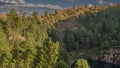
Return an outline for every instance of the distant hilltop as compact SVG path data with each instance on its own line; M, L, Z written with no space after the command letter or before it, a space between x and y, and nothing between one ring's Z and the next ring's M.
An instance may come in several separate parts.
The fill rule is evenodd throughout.
M87 12L97 12L101 10L102 10L112 7L117 7L120 5L116 5L102 6L95 6L88 4L90 5L85 6L81 6L77 7L74 6L71 8L66 9L62 10L57 10L55 11L54 9L55 13L57 11L58 14L57 15L61 20L65 19L69 17L73 17L76 16L76 17ZM54 12L52 13L47 12L48 15L47 16L47 18L51 17L49 18L56 17ZM42 16L41 14L39 17L40 20L44 20L45 17L46 19L46 16L43 15L45 15L44 12ZM2 19L6 19L6 17L7 19L6 14L0 14L0 18ZM94 10L95 11L93 11L93 10Z

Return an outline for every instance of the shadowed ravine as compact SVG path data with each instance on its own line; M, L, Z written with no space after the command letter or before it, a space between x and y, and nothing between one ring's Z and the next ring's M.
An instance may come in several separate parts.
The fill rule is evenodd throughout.
M94 61L90 60L88 61L91 67L92 68L120 68L120 65L109 63L102 62L98 61Z
M116 64L108 63L99 61L89 60L88 61L88 62L90 66L90 68L120 68L120 65ZM76 62L74 62L71 66L71 68L74 68L74 66Z

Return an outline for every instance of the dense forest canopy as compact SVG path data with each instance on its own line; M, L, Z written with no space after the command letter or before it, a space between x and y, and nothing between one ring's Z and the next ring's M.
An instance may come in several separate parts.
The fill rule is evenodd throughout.
M119 48L114 48L119 46L120 44L120 7L118 6L111 6L99 7L93 6L95 7L90 7L84 6L86 7L75 7L61 11L55 10L55 14L49 14L46 10L44 16L39 16L37 12L34 12L32 16L26 16L24 12L19 13L19 14L13 9L10 10L10 12L0 19L0 68L62 68L70 68L71 63L72 65L72 60L79 59L81 60L87 65L86 68L90 68L86 60L80 59L83 58L87 59L94 55L101 55L99 54L106 52L104 51L111 48L111 47L119 50ZM75 68L76 68L83 62L77 61ZM120 55L118 55L114 58L118 60L119 63L120 59ZM102 48L102 53L101 51Z

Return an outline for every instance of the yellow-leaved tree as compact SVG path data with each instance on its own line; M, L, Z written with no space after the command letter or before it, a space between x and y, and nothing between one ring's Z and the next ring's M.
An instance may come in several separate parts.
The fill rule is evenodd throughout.
M89 64L88 64L87 60L83 59L79 59L75 64L74 68L90 68Z

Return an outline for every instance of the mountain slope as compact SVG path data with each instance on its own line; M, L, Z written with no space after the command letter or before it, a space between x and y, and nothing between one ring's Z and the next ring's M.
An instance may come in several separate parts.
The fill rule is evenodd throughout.
M93 10L85 12L84 14L81 14L76 17L74 17L74 16L65 20L56 23L56 28L61 36L62 34L62 39L64 46L69 53L74 54L74 56L72 56L72 59L81 58L85 58L85 57L89 59L99 60L101 61L114 63L119 64L120 60L120 36L120 17L120 7L116 6L110 6L108 7L104 7L104 8L97 11L97 13L94 7ZM68 44L69 43L71 44ZM74 58L75 57L77 58Z
M42 65L42 67L51 65L49 66L51 67L55 65L61 61L66 67L70 66L73 61L81 58L97 60L119 64L120 60L120 47L119 49L120 41L120 6L118 5L115 5L111 6L103 6L99 7L95 6L91 7L85 6L79 7L75 7L59 11L57 9L54 14L49 14L46 10L44 16L39 16L37 12L34 12L32 16L26 16L24 12L17 14L14 9L10 9L10 13L6 14L1 14L0 17L0 22L1 28L0 28L2 35L6 38L4 39L0 38L0 42L5 40L8 45L3 46L8 47L8 50L4 49L4 47L0 49L0 59L2 59L0 66L3 67L12 67L10 66L17 67L39 67ZM4 42L0 44L1 48L2 47L4 43ZM55 42L60 42L60 46L58 47L59 44ZM53 59L55 60L50 60L49 58ZM45 61L50 61L48 62Z

